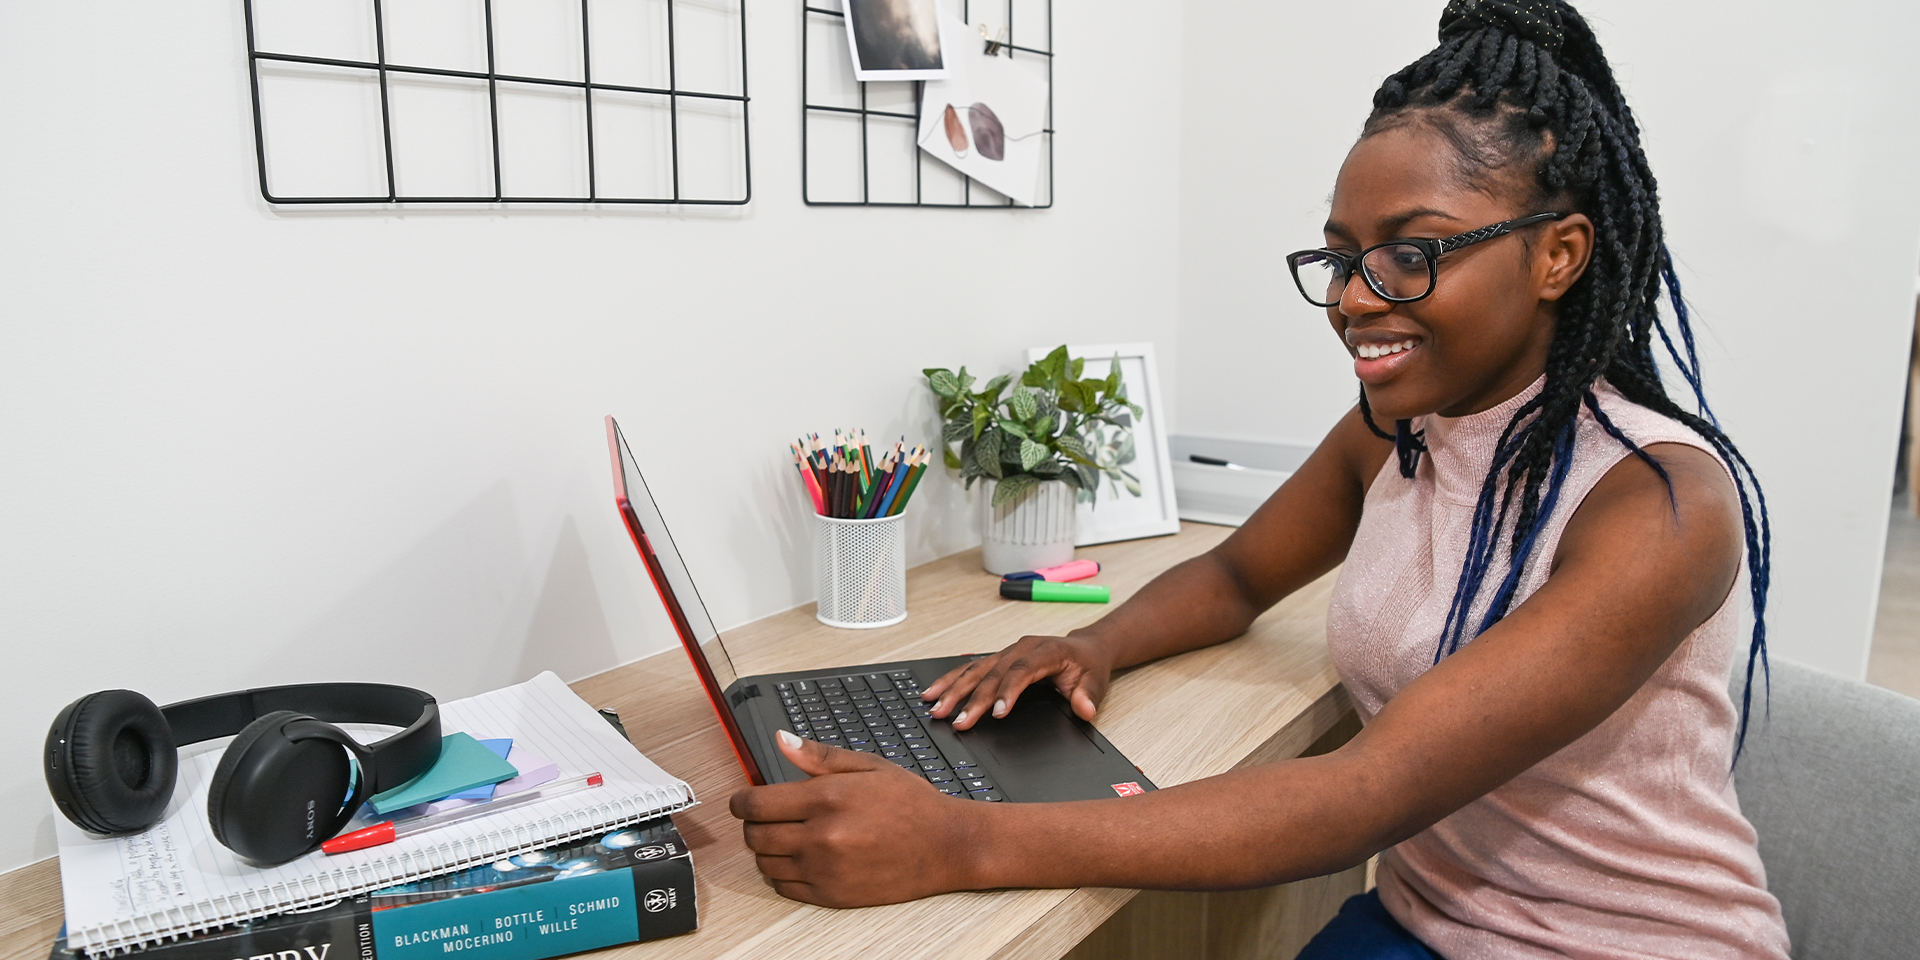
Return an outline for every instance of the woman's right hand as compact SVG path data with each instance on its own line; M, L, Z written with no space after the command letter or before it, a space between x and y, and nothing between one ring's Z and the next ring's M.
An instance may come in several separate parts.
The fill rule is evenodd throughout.
M1068 700L1077 716L1091 722L1110 682L1113 665L1110 649L1097 639L1085 636L1026 636L998 653L987 655L948 672L925 689L922 700L934 701L932 716L943 719L951 716L954 729L968 729L989 713L996 718L1005 717L1030 684L1050 676L1056 689Z

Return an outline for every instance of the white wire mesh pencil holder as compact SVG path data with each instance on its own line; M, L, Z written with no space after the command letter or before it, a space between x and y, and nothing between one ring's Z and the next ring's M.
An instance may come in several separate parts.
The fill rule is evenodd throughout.
M869 519L836 519L816 514L817 526L816 567L817 619L830 626L845 628L875 628L899 623L906 618L905 553L904 513L893 516Z

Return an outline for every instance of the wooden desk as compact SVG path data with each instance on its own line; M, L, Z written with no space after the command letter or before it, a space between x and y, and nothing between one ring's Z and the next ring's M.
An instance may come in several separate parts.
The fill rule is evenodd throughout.
M781 898L760 880L726 800L745 780L683 653L677 648L572 684L588 703L618 710L635 742L648 756L691 783L704 805L675 817L696 862L701 929L696 934L605 951L595 956L631 960L770 957L948 958L1058 958L1073 949L1137 895L1135 890L1022 890L951 894L912 903L851 910L817 908ZM1122 673L1116 678L1097 722L1100 729L1159 785L1170 786L1252 764L1301 754L1351 713L1325 651L1324 626L1331 574L1268 612L1240 639ZM1061 633L1097 619L1107 606L1023 603L998 599L994 577L981 571L977 550L922 565L909 576L908 619L897 626L863 631L828 628L814 619L812 606L797 608L725 633L729 651L742 675L993 650L1027 633ZM1229 955L1205 946L1206 931L1228 928L1263 945L1258 954L1297 946L1302 930L1274 931L1276 923L1312 931L1344 894L1359 891L1353 871L1311 896L1307 917L1285 888L1241 895L1160 894L1142 898L1149 909L1122 916L1077 955ZM0 960L42 960L61 920L56 859L0 875ZM1161 571L1222 541L1228 528L1189 524L1176 536L1087 548L1081 554L1102 562L1117 603ZM1143 924L1161 948L1140 939Z

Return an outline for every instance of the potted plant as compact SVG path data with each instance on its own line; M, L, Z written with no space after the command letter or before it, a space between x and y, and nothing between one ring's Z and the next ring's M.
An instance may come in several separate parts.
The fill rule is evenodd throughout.
M1075 501L1096 503L1102 479L1136 497L1142 493L1139 481L1127 467L1134 459L1133 420L1140 409L1128 401L1117 357L1105 378L1082 378L1085 360L1069 358L1064 344L1017 376L1008 373L991 379L976 392L967 369L929 368L923 371L940 407L944 461L959 472L967 488L980 479L992 488L982 504L983 566L999 574L1062 564L1073 557Z

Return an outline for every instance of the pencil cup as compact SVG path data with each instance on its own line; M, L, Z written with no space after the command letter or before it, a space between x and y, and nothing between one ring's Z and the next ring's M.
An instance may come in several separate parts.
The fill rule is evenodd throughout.
M817 619L830 626L846 628L876 628L898 623L906 618L904 514L871 519L838 519L817 515L816 581L818 598Z

